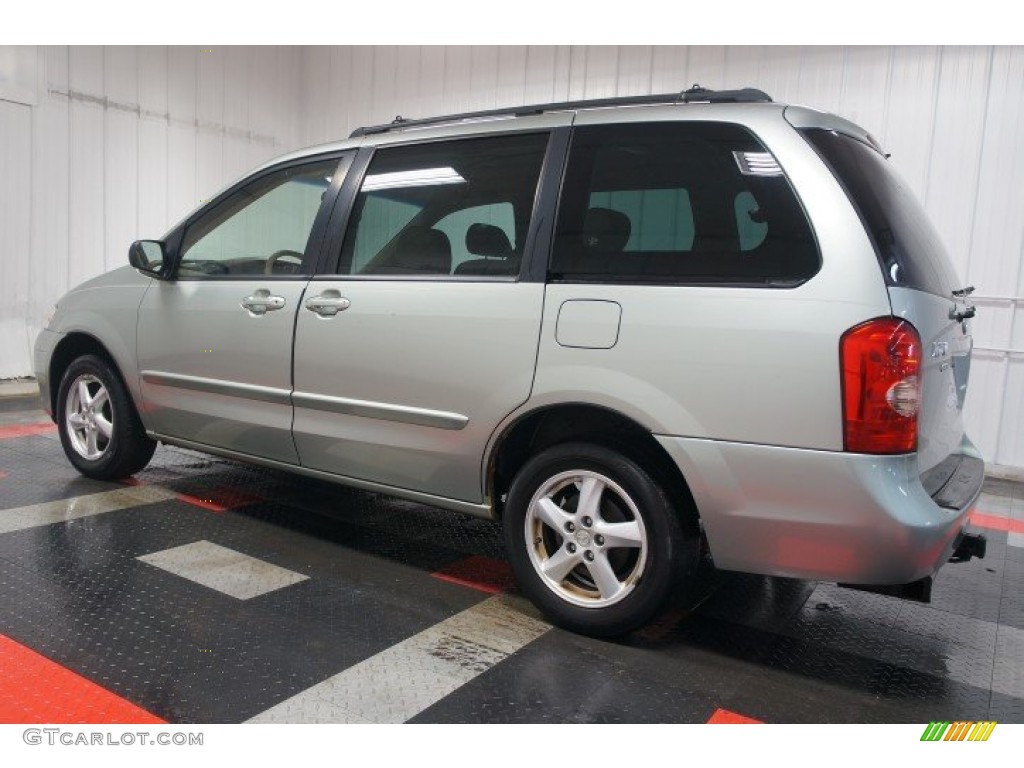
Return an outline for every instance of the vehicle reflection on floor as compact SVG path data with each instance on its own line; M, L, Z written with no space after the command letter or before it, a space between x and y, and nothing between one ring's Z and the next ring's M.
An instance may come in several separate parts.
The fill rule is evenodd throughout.
M615 642L590 639L552 628L514 593L498 524L163 446L148 469L126 484L90 481L74 473L40 411L0 411L0 665L29 671L0 679L0 720L99 722L147 717L176 722L304 721L311 722L702 722L744 718L770 722L927 722L937 719L1024 722L1024 612L1024 490L1013 483L990 481L978 508L989 538L988 557L943 569L928 606L821 584L703 571L700 604L668 606L649 626ZM75 685L98 685L121 705L96 704L85 712Z

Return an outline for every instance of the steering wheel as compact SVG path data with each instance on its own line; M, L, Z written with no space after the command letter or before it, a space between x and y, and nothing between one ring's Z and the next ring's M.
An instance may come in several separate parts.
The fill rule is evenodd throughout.
M299 264L295 265L296 268L300 267L303 257L303 253L288 249L283 249L275 252L268 257L265 265L264 274L271 275L275 273L275 264L280 258L287 257L298 258Z

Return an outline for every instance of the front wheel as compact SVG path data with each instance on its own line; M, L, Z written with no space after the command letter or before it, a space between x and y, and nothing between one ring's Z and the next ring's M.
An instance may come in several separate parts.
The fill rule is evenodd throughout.
M58 392L56 415L61 442L68 460L85 476L101 480L119 479L134 474L147 464L155 451L156 443L147 437L131 400L118 375L107 361L97 355L84 355L74 360L65 371Z
M567 443L544 450L525 464L511 484L505 511L504 531L511 564L523 591L555 624L579 633L602 636L621 635L649 621L677 585L694 569L700 553L696 535L686 533L666 491L634 460L607 448L589 443Z

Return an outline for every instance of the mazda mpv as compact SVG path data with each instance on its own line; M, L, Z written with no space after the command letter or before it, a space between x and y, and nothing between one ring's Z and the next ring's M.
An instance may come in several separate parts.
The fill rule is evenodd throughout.
M36 375L70 463L88 477L113 480L141 470L159 441L502 521L509 559L522 591L555 623L579 632L612 636L644 624L670 596L685 596L702 556L719 569L833 582L925 601L939 566L983 554L984 540L964 530L983 481L983 462L961 425L971 354L969 295L917 200L869 133L838 116L773 102L759 90L716 91L694 88L679 94L544 105L393 123L358 130L347 140L294 152L262 166L204 204L160 239L133 243L127 264L64 295L35 348Z

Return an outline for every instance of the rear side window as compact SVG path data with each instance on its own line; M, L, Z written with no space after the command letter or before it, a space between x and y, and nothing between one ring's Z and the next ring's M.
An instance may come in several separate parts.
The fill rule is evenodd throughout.
M857 210L871 238L883 270L888 285L910 288L948 297L958 285L958 278L940 238L914 194L879 151L851 137L823 129L807 129L802 131L823 158L843 187Z
M582 127L575 130L559 213L556 240L550 268L551 280L576 281L695 283L789 287L804 282L819 270L820 260L814 236L801 206L779 165L759 141L743 127L722 123L683 122Z
M543 133L461 139L378 149L372 159L355 202L342 250L341 273L376 276L511 278L519 273L539 178L549 136Z

